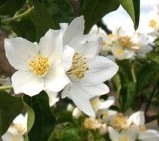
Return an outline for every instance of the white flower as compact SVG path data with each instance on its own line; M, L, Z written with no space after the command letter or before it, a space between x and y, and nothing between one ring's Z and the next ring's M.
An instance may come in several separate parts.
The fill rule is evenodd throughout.
M56 102L60 101L59 100L59 97L57 97L58 93L56 92L47 91L48 96L49 100L49 103L50 107L55 106Z
M96 115L99 119L100 118L106 122L110 120L112 117L113 116L116 114L117 114L117 112L113 110L110 110L109 107L114 104L115 99L113 98L115 97L111 96L106 100L101 99L98 97L94 97L96 98L91 99L91 104L96 113Z
M12 66L18 71L13 74L12 79L11 77L13 87L15 94L24 93L30 96L33 96L37 94L43 90L54 91L52 92L57 92L63 89L64 86L69 83L69 80L65 73L64 66L65 65L69 67L71 64L73 52L73 50L67 46L65 50L63 48L63 44L62 40L63 36L62 32L59 30L52 30L50 29L40 40L39 44L38 45L31 42L25 39L18 37L17 38L5 39L5 46L6 54L7 58ZM68 58L63 58L66 57ZM65 64L62 63L64 62Z
M137 135L137 133L135 129L134 128L130 128L123 130L120 132L119 131L114 129L115 128L109 127L108 128L109 136L112 141L136 141L138 133Z
M10 126L7 131L2 137L3 141L24 141L24 139L23 135L26 133L27 129L27 114L24 116L21 114L19 115L14 119L12 124Z
M138 138L139 140L144 141L148 141L152 140L155 141L159 141L159 132L155 130L150 129L146 129L145 125L145 121L144 112L139 111L134 113L129 117L129 119L134 125L134 126L138 127L136 128L136 132L137 130L139 135Z
M64 38L64 44L74 48L75 52L73 59L71 68L67 73L67 74L71 81L65 88L62 94L62 98L67 97L73 100L77 107L86 114L90 116L95 116L95 114L89 100L95 96L105 94L109 92L109 88L103 82L112 78L115 73L117 72L118 68L118 67L115 63L104 57L98 55L100 51L101 44L101 40L95 36L91 35L83 35L84 29L84 18L83 16L75 18L67 28L67 24L63 24Z

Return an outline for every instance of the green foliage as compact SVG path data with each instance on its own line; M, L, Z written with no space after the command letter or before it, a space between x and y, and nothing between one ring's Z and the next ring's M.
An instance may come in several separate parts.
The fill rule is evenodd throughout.
M31 97L30 97L26 95L24 96L24 100L34 111L35 117L35 121L32 128L31 129L28 134L29 141L34 141L38 139L40 141L47 141L50 135L54 128L55 124L55 118L50 108L47 94L45 92L41 92L41 93L35 96ZM30 110L31 114L30 116L33 115L33 112L31 111ZM33 120L34 119L31 119L31 123Z
M102 17L112 11L117 9L119 7L119 3L118 0L110 0L112 1L104 0L81 0L80 9L80 15L84 15L85 19L85 33L88 33L92 26L101 20Z
M23 102L21 98L19 97L12 96L9 94L3 91L0 91L0 136L4 134L5 133L12 122L16 117L18 115L22 112L23 106Z

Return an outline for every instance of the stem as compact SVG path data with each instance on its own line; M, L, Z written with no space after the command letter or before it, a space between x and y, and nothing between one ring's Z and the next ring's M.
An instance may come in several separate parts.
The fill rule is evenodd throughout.
M7 24L18 19L25 17L31 13L34 8L34 6L32 6L32 7L28 9L28 10L21 14L11 18L5 19L0 22L3 24Z
M131 71L133 82L136 83L136 78L135 71L134 67L135 67L134 63L132 63Z
M152 91L147 103L146 107L145 108L145 113L144 111L145 115L146 116L151 103L152 99L155 94L156 88L156 86L155 86Z
M0 86L0 90L5 90L13 88L12 87L12 85L8 85L6 86Z

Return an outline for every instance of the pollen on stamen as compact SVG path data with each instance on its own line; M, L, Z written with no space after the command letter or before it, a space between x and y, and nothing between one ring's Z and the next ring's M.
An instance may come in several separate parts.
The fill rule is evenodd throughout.
M86 62L86 58L82 56L78 53L75 53L73 57L72 64L71 68L70 69L67 73L69 75L73 75L77 78L79 79L83 78L86 71L89 70L89 69Z
M32 72L41 77L46 76L44 75L48 72L49 66L49 59L48 58L41 55L38 55L34 57L29 63L29 67Z

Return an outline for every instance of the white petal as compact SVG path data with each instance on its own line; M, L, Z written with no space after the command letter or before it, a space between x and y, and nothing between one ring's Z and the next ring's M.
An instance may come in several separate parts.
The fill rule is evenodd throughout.
M107 85L102 83L101 83L97 85L88 85L84 83L81 83L77 85L82 85L80 87L89 94L87 95L88 99L90 99L96 96L99 96L105 94L109 92L109 89Z
M60 23L60 29L64 32L65 32L68 26L68 23Z
M134 113L129 117L129 121L134 123L135 125L139 126L140 125L144 125L145 123L145 119L144 112L139 111Z
M110 96L108 99L102 102L101 103L99 107L99 109L106 109L110 107L112 105L113 105L115 100L113 96Z
M86 92L82 89L79 87L75 85L72 85L69 90L68 88L68 90L67 93L65 90L65 95L69 96L67 97L71 99L72 99L72 100L79 109L86 114L93 117L95 116L95 113L92 107L88 98L87 97L87 92Z
M121 136L123 136L127 137L128 141L136 141L136 140L138 136L138 132L137 128L131 127L127 129L122 131L121 134Z
M69 45L69 44L72 40L74 38L83 34L84 30L84 17L82 16L75 18L70 24L66 30L65 34L64 35L64 45Z
M144 141L159 141L159 135L158 131L154 130L146 130L145 132L141 132L139 135L139 140Z
M58 92L64 88L70 81L68 77L66 75L63 67L58 63L51 68L50 69L48 73L45 77L45 89L49 91Z
M37 46L31 42L22 38L16 37L18 38L15 38L5 39L4 44L5 49L7 58L9 62L15 69L20 70L28 70L28 63L31 58L38 53Z
M109 136L112 141L120 141L120 136L119 132L111 127L108 127Z
M40 39L39 48L41 54L48 57L50 62L54 62L53 63L58 59L61 59L62 58L63 48L62 33L62 31L58 30L53 30L49 29L45 35Z
M65 46L64 53L63 54L62 63L65 70L66 71L68 71L72 65L72 59L74 55L74 49L68 46Z
M84 78L80 81L83 82L93 84L97 84L105 81L108 80L114 76L118 69L118 67L114 62L110 60L105 57L99 56L97 56L88 61L88 65L89 69L90 70L86 71Z
M72 47L76 50L76 52L80 53L81 55L86 57L87 58L91 58L99 54L101 50L102 42L101 38L98 37L98 36L87 34L89 35L85 35L79 36L78 37L73 39L70 45Z
M8 132L7 132L2 136L2 140L5 141L24 141L24 137L22 136L16 136Z
M43 80L39 77L35 75L31 72L27 71L18 71L14 73L11 79L12 79L12 83L15 94L25 93L26 94L30 96L33 96L37 94L43 90L44 88L44 84Z

